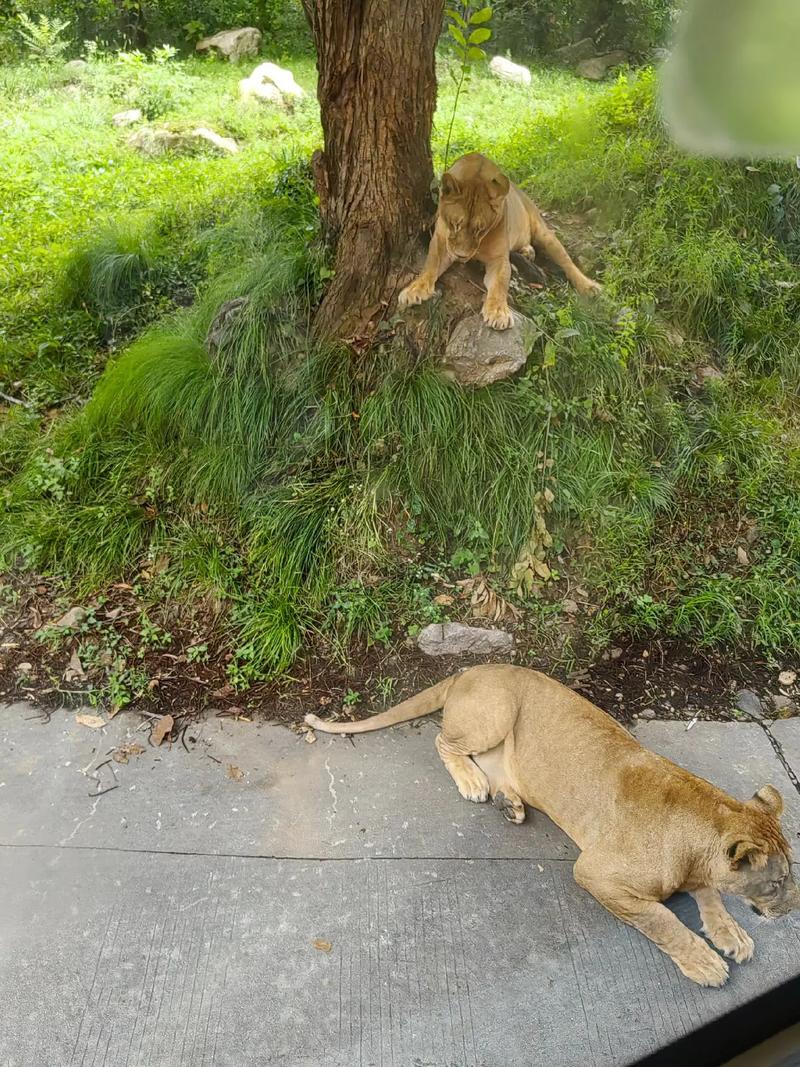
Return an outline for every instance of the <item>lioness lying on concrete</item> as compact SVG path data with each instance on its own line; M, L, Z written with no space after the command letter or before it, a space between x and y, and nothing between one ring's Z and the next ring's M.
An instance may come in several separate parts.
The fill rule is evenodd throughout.
M435 743L442 760L464 798L481 803L491 796L507 818L518 824L525 819L524 802L544 812L574 840L582 852L574 867L575 880L617 917L640 930L672 958L684 975L703 985L720 986L728 979L728 964L660 902L678 890L689 891L698 904L704 932L713 944L739 963L751 958L754 941L726 911L719 892L741 895L765 917L774 918L800 907L800 892L791 875L790 848L778 822L784 805L777 789L767 784L745 803L732 798L716 787L646 749L608 715L557 681L534 671L510 665L473 667L370 719L353 723L327 723L310 714L305 721L317 730L350 734L374 730L444 709L443 724Z
M500 331L512 326L512 316L508 304L508 290L511 274L510 253L517 250L530 255L535 247L540 249L563 270L574 288L581 294L592 294L600 291L600 285L582 273L544 220L533 202L506 177L492 161L478 153L471 153L458 159L442 177L436 224L424 268L417 278L401 291L398 300L399 307L419 304L433 296L437 279L456 261L465 262L475 258L486 265L485 282L487 292L482 312L485 323Z

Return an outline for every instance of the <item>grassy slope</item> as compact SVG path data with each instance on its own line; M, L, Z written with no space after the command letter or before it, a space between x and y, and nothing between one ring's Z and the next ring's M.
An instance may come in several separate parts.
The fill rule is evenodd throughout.
M581 308L562 287L522 300L543 334L522 381L468 394L442 383L430 367L409 365L390 338L367 369L344 352L312 350L301 327L325 273L310 244L314 210L305 174L290 162L307 154L320 137L312 102L290 117L242 109L235 96L236 71L192 62L153 73L98 66L78 92L19 71L12 75L1 128L12 141L10 248L0 314L6 342L2 379L40 407L87 395L108 352L199 290L197 305L151 330L112 366L83 414L56 425L22 409L8 412L0 453L9 481L5 527L9 551L94 586L133 572L147 558L169 557L161 592L211 589L230 603L237 628L230 677L239 684L288 665L310 629L333 641L387 639L391 629L441 616L428 570L488 569L501 586L511 571L530 620L542 622L559 609L565 571L589 588L588 635L599 644L616 628L671 631L702 641L752 644L766 654L800 648L800 452L798 448L795 205L798 184L790 168L690 161L669 147L654 117L651 78L600 89L559 74L537 72L530 90L475 78L454 126L451 154L475 148L489 152L547 205L594 210L609 299L597 309ZM108 126L113 111L154 95L167 120L180 126L202 120L241 139L244 151L235 159L140 160ZM201 341L222 299L249 295L249 305L223 355L210 362ZM441 162L453 89L445 73L433 144ZM313 78L308 60L289 64L308 88ZM35 434L47 428L47 448L25 458ZM544 556L555 576L544 584L533 568ZM700 366L713 366L721 376L698 381Z

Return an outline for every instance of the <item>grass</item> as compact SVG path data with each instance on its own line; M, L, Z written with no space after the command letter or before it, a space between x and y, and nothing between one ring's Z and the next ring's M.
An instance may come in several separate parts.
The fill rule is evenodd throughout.
M800 652L800 485L797 176L788 165L713 162L684 156L668 143L657 117L651 73L588 89L566 74L535 70L531 89L474 77L454 125L455 153L478 148L490 154L542 203L566 213L591 212L598 235L584 258L601 260L607 298L588 308L562 286L518 298L541 332L523 378L470 392L442 380L431 357L418 359L389 330L371 359L310 342L307 323L328 271L315 244L315 203L303 161L320 140L315 105L307 101L292 115L244 110L235 98L237 71L191 60L158 73L97 62L77 95L54 76L21 70L5 73L5 135L17 149L6 182L10 243L2 266L3 382L31 406L10 408L0 431L0 471L6 483L0 537L7 567L19 559L92 591L166 558L161 593L185 599L211 592L227 605L231 679L238 687L287 669L312 635L345 657L351 641L382 644L444 614L433 575L483 572L535 622L552 619L569 585L586 588L583 637L595 650L616 633L669 634L773 657ZM177 127L203 121L243 142L237 157L141 160L108 125L113 111L139 100ZM441 161L453 91L445 75L434 135L434 156ZM310 61L290 63L302 85L314 87ZM227 328L207 341L221 306L231 308Z

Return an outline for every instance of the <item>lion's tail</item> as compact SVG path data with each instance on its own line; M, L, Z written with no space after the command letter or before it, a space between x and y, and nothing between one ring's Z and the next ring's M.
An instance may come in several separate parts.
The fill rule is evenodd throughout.
M331 733L350 734L373 731L411 720L418 717L427 715L442 707L449 691L458 675L454 675L425 690L389 709L368 719L355 722L325 722L314 714L307 714L304 719L307 724L320 731Z

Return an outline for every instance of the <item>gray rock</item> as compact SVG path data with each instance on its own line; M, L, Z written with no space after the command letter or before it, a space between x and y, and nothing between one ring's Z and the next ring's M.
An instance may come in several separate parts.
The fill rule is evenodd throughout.
M244 27L219 32L214 35L198 41L195 47L198 52L213 50L228 58L229 62L236 63L245 57L257 55L261 46L262 34L256 27Z
M135 108L116 113L112 117L112 122L115 127L124 127L134 124L142 119L142 110Z
M488 629L450 622L442 624L432 624L424 628L417 637L417 643L420 651L429 656L460 655L466 654L487 655L510 652L514 645L514 638L509 632L492 628Z
M78 58L68 61L65 65L64 69L69 72L74 73L83 71L89 67L87 61Z
M770 697L776 712L779 712L779 717L789 717L798 713L798 707L795 701L790 697L783 694L775 694Z
M638 717L641 719L651 720L656 718L656 713L654 709L650 708L646 708L638 712Z
M583 60L576 65L576 72L586 79L598 81L603 79L612 68L628 62L629 56L627 52L620 50L616 50L608 53Z
M745 689L736 692L735 704L736 708L744 714L753 719L760 720L764 718L764 711L761 699L752 691Z
M494 56L489 65L489 69L492 74L502 80L509 81L519 84L527 85L531 85L531 75L530 70L526 67L516 64L502 56Z
M220 307L206 335L206 347L210 355L214 355L231 342L237 331L237 324L243 310L248 304L250 299L247 295L224 302Z
M578 41L554 50L553 54L559 62L569 65L594 57L596 54L596 50L594 42L590 37L586 37Z
M509 329L501 331L490 328L484 323L480 314L476 313L461 320L455 328L448 342L442 363L442 369L446 376L462 385L483 386L511 377L525 366L533 342L539 334L539 329L528 319L514 312L514 323Z

